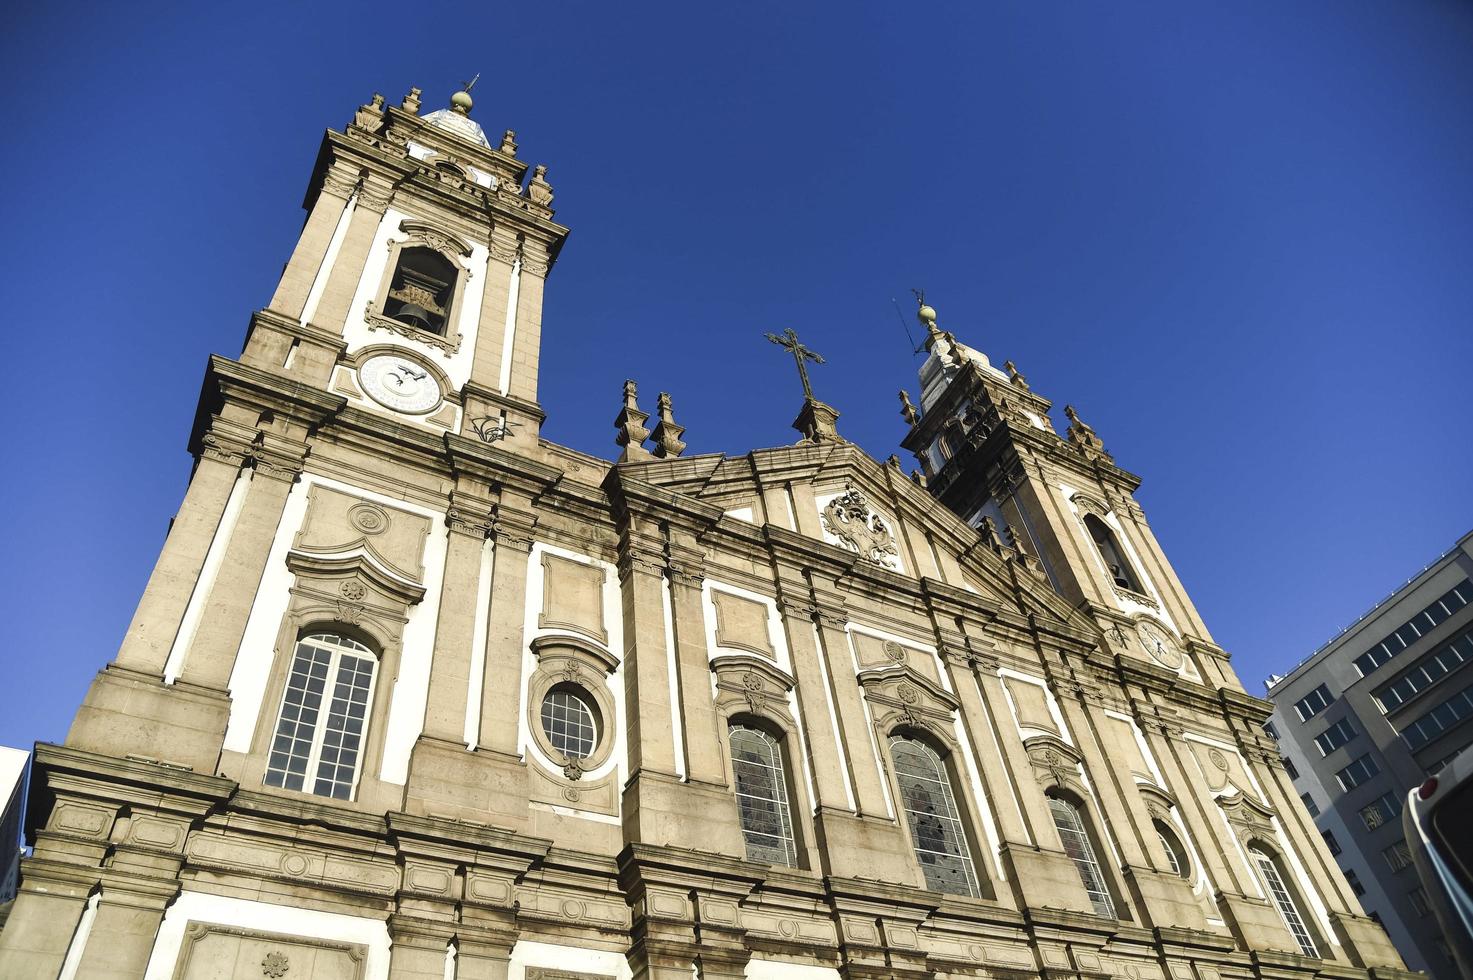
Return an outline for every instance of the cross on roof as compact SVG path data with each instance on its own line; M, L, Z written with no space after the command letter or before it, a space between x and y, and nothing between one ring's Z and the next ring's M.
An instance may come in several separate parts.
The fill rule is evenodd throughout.
M815 400L808 375L806 361L812 361L816 364L825 364L824 357L803 345L793 329L788 328L780 335L767 332L766 336L769 341L782 347L793 355L797 366L805 397L810 400Z

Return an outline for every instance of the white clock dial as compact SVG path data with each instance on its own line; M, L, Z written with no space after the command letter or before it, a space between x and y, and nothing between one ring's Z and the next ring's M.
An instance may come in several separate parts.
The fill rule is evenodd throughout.
M411 359L398 355L386 354L373 356L362 363L358 370L359 379L364 391L376 402L396 412L422 414L434 409L441 402L442 394L438 382L426 367Z
M1182 656L1171 637L1163 630L1149 622L1140 622L1137 627L1137 633L1142 645L1148 654L1164 666L1173 669L1179 668L1182 663Z

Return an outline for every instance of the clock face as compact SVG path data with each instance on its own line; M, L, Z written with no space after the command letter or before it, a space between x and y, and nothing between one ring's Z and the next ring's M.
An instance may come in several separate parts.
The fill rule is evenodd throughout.
M1152 658L1168 668L1177 669L1182 665L1182 656L1172 638L1163 630L1152 623L1143 621L1138 624L1137 633L1143 647Z
M442 394L438 382L426 367L409 358L392 354L369 357L358 369L359 380L364 390L374 401L396 412L422 414L432 410L441 402Z

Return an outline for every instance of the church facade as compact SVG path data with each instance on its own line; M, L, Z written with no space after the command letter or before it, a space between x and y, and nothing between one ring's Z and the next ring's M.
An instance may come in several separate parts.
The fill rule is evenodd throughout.
M1064 433L1015 366L1000 370L919 309L928 337L918 405L901 394L919 474L873 460L837 434L837 413L805 390L797 444L736 455L687 455L667 396L646 412L626 382L614 464L542 441L537 386L543 290L564 238L544 169L521 162L511 130L494 144L472 118L468 92L424 115L415 89L396 107L376 97L324 140L306 197L307 221L269 305L255 314L240 358L212 357L191 442L194 475L118 654L97 674L64 744L36 747L29 822L34 848L0 940L0 974L8 978L250 978L402 980L963 978L1141 980L1409 976L1382 931L1357 905L1261 728L1272 706L1246 694L1173 572L1133 496L1138 483L1072 408ZM792 333L777 338L804 368L806 351Z

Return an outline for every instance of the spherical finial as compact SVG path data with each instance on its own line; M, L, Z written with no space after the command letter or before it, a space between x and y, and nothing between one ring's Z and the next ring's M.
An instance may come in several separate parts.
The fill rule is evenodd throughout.
M462 90L453 94L450 100L452 110L464 115L468 115L473 105L473 101L471 95L466 91Z
M930 306L922 304L919 308L917 314L919 320L923 325L931 326L935 324L937 314L935 310Z

